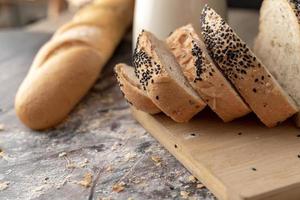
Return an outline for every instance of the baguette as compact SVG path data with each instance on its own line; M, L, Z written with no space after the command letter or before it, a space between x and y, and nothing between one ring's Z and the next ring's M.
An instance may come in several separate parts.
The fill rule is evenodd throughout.
M250 110L239 95L216 66L208 54L204 43L202 42L192 26L193 25L188 25L175 30L167 39L167 43L182 68L184 74L193 88L197 91L202 98L209 106L225 123L248 114Z
M126 30L131 23L133 14L134 0L99 0L84 8L76 14L71 22L59 29L49 42L44 45L38 53L26 77L22 83L17 93L15 101L15 106L16 114L25 125L32 129L41 130L53 127L65 119L68 114L92 86L97 79L104 65L112 55Z
M254 51L282 86L291 96L295 100L298 107L300 106L300 1L284 0L265 0L261 8L260 15L259 33L255 41ZM297 126L300 126L300 114L298 113L295 118Z
M299 111L295 103L285 92L267 69L232 29L214 10L207 6L203 10L201 17L202 32L206 46L212 57L228 80L233 84L240 94L264 124L269 127L273 127L284 121Z
M167 115L177 122L187 122L196 114L202 110L206 105L196 92L192 88L184 76L179 65L174 56L167 47L165 43L157 39L154 35L144 30L140 35L138 39L133 59L135 67L135 71L142 87L147 93L149 97L156 106Z
M124 64L119 64L115 66L115 71L117 79L119 83L120 88L126 100L133 106L137 109L145 112L151 114L156 114L162 111L155 105L147 95L147 93L143 90L141 85L135 74L134 69L133 67L129 67L128 65Z

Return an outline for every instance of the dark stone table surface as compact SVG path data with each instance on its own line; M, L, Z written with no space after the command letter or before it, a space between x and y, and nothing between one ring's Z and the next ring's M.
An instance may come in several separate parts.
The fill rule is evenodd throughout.
M15 116L13 105L14 97L19 85L26 74L35 54L43 43L49 39L51 34L26 32L19 30L0 32L0 150L0 200L27 200L46 199L69 200L131 199L188 199L211 200L216 198L200 183L192 177L182 165L148 134L131 116L129 107L122 97L112 72L113 66L120 61L130 63L131 51L131 42L128 38L123 41L93 88L63 123L54 129L43 132L32 131L23 126Z

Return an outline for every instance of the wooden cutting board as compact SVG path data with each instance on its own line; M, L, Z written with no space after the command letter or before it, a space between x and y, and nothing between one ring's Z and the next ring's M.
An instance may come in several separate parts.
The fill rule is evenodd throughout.
M132 111L134 116L140 124L183 164L191 173L201 181L221 200L300 200L300 129L295 128L290 121L276 128L270 129L265 127L253 116L249 116L231 123L226 124L220 121L214 114L209 111L205 111L199 114L195 119L188 123L184 124L175 123L163 114L153 116L133 109Z

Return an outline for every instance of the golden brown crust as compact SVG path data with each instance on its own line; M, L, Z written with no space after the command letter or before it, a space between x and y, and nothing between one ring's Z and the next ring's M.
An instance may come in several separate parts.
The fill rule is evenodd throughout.
M80 11L74 16L73 20L58 30L51 40L40 50L35 59L27 76L20 87L15 100L15 107L18 117L29 127L33 129L45 129L54 126L63 120L72 109L88 91L98 76L105 64L112 55L114 51L126 30L131 23L133 14L134 0L100 0L86 7Z
M269 127L273 127L295 114L298 110L298 108L290 97L285 93L281 87L261 62L257 58L246 45L214 10L206 6L202 14L201 20L204 40L205 40L206 46L212 57L219 66L223 73L228 78L251 108L265 125Z
M124 64L119 64L115 66L115 71L120 88L126 100L133 106L137 109L146 112L150 114L155 114L161 112L160 110L152 101L147 95L147 93L143 90L136 77L135 76L134 71L133 73L134 77L130 76L130 70L134 70L132 66L132 69L128 66Z
M150 32L143 32L139 37L136 49L134 55L134 62L136 69L136 73L141 85L155 105L163 111L167 115L177 122L187 122L196 114L202 110L206 105L199 96L190 94L183 85L186 84L181 80L175 80L175 77L171 76L167 69L168 68L173 68L177 67L180 71L180 67L176 61L175 57L169 52L164 44L156 39ZM162 61L162 56L165 60L168 56L174 62L173 64L178 66L173 66ZM158 53L159 49L165 49L164 54ZM154 44L154 40L158 43L159 44ZM160 44L162 46L156 46ZM181 85L179 81L182 81Z
M99 67L94 63L98 63L100 57L98 52L93 49L83 46L78 46L67 50L62 54L49 58L39 70L31 71L22 84L16 96L15 105L16 112L18 116L24 124L33 129L41 130L54 126L63 120L71 110L79 101L90 87L96 80L100 71ZM61 63L65 63L62 68Z
M200 95L210 107L224 122L228 122L245 115L251 111L235 90L225 78L210 58L210 57L206 52L205 46L196 33L191 25L187 25L174 31L172 35L167 38L167 43L182 68L183 72L193 87Z

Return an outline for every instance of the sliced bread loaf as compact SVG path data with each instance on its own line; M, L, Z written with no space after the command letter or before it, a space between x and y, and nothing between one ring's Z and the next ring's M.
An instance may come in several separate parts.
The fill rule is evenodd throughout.
M299 108L300 104L300 1L292 0L264 0L260 13L260 19L259 32L255 44L254 51L282 86L292 97L296 102ZM296 119L297 125L300 126L300 114L297 114Z
M273 127L295 114L299 110L294 102L285 92L257 57L253 53L245 43L237 35L233 30L214 10L207 6L203 10L201 17L201 21L203 36L207 49L214 60L218 65L225 76L228 78L251 108L265 125L269 127Z
M248 114L250 110L236 91L226 79L214 63L206 51L205 44L202 42L192 26L193 25L188 25L175 30L167 39L167 43L172 52L181 66L184 74L192 86L211 108L224 122L228 122L232 120Z
M178 63L177 62L174 56L169 50L165 43L157 39L154 35L144 30L139 36L133 58L133 60L135 67L135 72L143 88L155 105L167 115L177 122L187 122L196 114L202 110L206 105L205 103L193 89L185 78Z
M125 64L119 64L115 66L115 71L117 79L119 83L120 88L123 93L126 100L133 106L137 109L146 112L150 114L155 114L160 112L160 110L151 100L147 95L147 93L143 90L141 85L138 80L134 72L134 68L129 66Z

